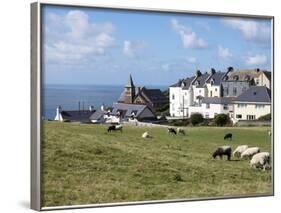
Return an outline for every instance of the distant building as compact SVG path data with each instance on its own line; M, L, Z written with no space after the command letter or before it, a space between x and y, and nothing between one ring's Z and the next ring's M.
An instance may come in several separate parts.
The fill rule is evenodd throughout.
M90 120L89 117L94 113L93 108L91 105L88 110L62 110L61 106L59 106L56 110L56 115L54 119L54 120L59 121L79 122L87 123L91 121Z
M165 105L168 104L168 98L162 93L160 89L148 89L145 87L136 87L133 82L132 76L130 75L128 82L125 86L124 90L118 100L118 103L131 104L148 105L154 109Z
M253 86L243 93L236 98L235 99L233 103L234 103L234 119L233 117L234 122L236 122L240 120L255 120L264 115L271 113L271 91L265 86Z

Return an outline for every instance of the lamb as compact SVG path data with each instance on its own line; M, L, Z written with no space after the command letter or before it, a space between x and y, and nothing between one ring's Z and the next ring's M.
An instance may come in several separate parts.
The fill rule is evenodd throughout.
M233 157L238 156L236 157L240 157L243 152L247 149L248 149L248 145L241 145L239 146L235 149L233 153Z
M266 166L270 164L270 154L267 152L261 152L256 154L252 157L252 158L250 162L250 166L255 168L262 167L264 171L266 168Z
M247 149L241 154L240 158L242 158L240 159L246 158L250 159L252 156L260 152L260 148L258 147L252 147Z
M184 129L180 128L177 128L177 134L180 134L185 135L185 133Z
M152 137L151 134L150 136L148 132L144 132L142 135L142 138L152 138Z
M232 150L230 146L220 146L222 147L218 147L214 152L213 155L212 155L214 159L218 156L221 158L219 159L222 159L224 154L225 155L226 155L228 160L232 159L231 158L231 154Z

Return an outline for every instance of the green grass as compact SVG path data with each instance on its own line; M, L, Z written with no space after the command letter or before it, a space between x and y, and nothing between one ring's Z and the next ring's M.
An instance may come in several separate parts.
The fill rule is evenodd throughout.
M237 145L246 144L250 146L259 146L262 151L271 151L271 144L267 132L270 127L236 127L228 128L206 127L186 127L187 136L168 135L166 128L152 128L125 126L123 133L118 132L106 133L107 126L52 122L44 122L43 141L43 163L42 200L43 206L73 205L114 202L119 202L189 198L200 198L214 196L240 196L247 195L268 194L272 193L271 170L263 171L250 168L248 160L233 159L233 161L221 160L213 160L210 155L216 147L222 145L231 145L234 151ZM233 141L223 141L223 135L228 132L233 132ZM144 131L148 131L154 137L150 139L144 139L140 137Z

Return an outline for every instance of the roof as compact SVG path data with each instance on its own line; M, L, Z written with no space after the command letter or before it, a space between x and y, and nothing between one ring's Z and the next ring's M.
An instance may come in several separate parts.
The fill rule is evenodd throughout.
M93 111L87 110L75 110L67 111L63 110L62 112L61 110L61 114L63 118L63 119L73 121L89 121L90 116L93 114Z
M206 72L206 73L203 74L197 77L195 81L194 80L193 85L196 85L196 87L203 87L207 79L210 75L210 74ZM195 83L198 82L198 84Z
M235 99L235 102L261 102L270 103L271 101L271 90L264 86L253 86L251 87L240 95Z
M271 72L267 71L262 71L266 77L267 77L270 82L271 80Z
M206 83L210 83L211 81L212 78L214 82L213 86L214 85L215 85L219 86L221 83L223 76L227 73L223 72L220 72L220 71L215 73L211 76L209 76L211 77L207 79Z
M141 114L144 109L149 108L147 105L132 104L118 103L113 103L113 107L112 114L116 115L119 112L117 111L122 111L124 112L126 117L130 117L134 111L135 116L137 117ZM152 113L154 116L153 112Z
M202 102L204 103L211 104L231 104L234 99L233 97L207 97L203 98Z
M125 100L125 90L123 90L119 98L118 97L118 102L124 102Z
M131 74L130 73L129 79L126 85L126 87L134 87L134 85Z
M150 101L154 103L155 102L167 102L168 100L168 98L164 95L160 89L148 89L144 87L143 87L140 92L140 94L141 94L147 97Z
M106 112L102 110L97 110L90 116L90 120L97 120L101 118Z
M259 76L261 72L262 71L257 71L257 69L253 70L237 70L229 72L227 75L228 78L227 81L246 81L248 77L248 80L250 80Z
M182 87L184 89L189 89L190 86L192 82L196 77L197 76L191 76L193 77L188 77L185 79L179 79L178 82L170 86L171 87Z

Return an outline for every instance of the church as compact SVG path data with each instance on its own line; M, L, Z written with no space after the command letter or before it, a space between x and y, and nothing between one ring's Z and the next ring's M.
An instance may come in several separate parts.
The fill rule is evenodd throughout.
M119 103L131 104L146 105L154 109L156 109L165 105L169 103L168 97L165 96L160 89L149 89L143 86L144 87L137 87L135 86L131 75L130 74L127 84L126 84L123 92L118 100L118 104Z

